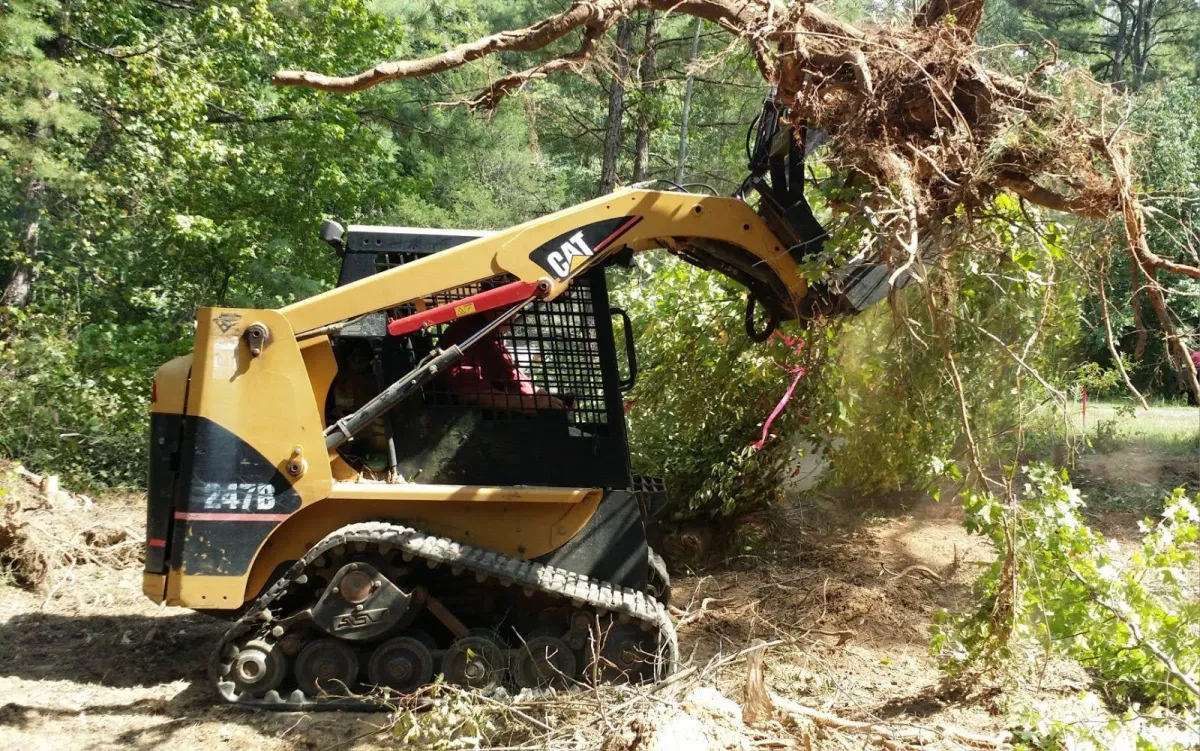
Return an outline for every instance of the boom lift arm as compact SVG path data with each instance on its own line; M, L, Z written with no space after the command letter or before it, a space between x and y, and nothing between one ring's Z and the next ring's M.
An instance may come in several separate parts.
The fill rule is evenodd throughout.
M539 296L551 300L564 292L583 272L627 249L635 252L663 247L699 265L717 269L748 287L752 296L778 321L804 318L807 287L799 272L797 261L754 209L741 199L669 191L624 190L551 214L296 303L280 310L299 339L319 334L333 324L506 273L527 285L540 285ZM457 315L476 312L474 307Z

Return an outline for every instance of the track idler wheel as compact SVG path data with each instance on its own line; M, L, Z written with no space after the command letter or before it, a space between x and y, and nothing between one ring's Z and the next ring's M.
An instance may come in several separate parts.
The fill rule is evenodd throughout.
M368 664L368 676L370 683L379 686L386 686L404 694L412 693L432 680L434 665L433 657L428 647L418 639L407 636L401 636L386 641L376 648L372 654Z
M312 697L322 693L338 695L345 695L352 691L356 683L359 671L358 659L353 649L335 638L322 638L308 644L300 652L296 659L295 668L295 676L301 689Z
M521 688L533 688L552 687L558 689L567 688L576 674L577 662L573 652L562 639L548 636L540 636L529 639L518 651L513 666L514 679Z
M252 640L239 651L231 666L231 677L240 692L245 692L260 696L279 687L287 672L287 662L282 650L277 647L258 640Z
M458 639L444 654L442 665L442 671L447 681L454 684L475 689L489 689L497 686L503 681L504 663L502 651L491 637L472 635Z

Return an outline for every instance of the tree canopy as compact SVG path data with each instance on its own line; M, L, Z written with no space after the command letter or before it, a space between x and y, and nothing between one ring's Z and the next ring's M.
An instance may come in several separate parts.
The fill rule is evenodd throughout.
M891 310L809 331L809 357L823 352L829 366L812 372L793 422L779 425L827 444L862 419L895 425L906 438L878 449L893 457L863 481L886 486L924 475L954 441L961 404L944 399L946 343L977 419L990 412L999 356L1010 375L1035 369L1058 394L1075 387L1080 360L1120 369L1135 387L1173 394L1186 336L1195 325L1194 282L1192 244L1193 166L1198 160L1193 14L1149 4L1143 30L1142 75L1118 96L1089 75L1120 82L1103 63L1118 54L1114 6L1071 16L1101 31L1082 46L1052 34L1051 6L1006 1L925 6L915 21L900 7L878 2L795 6L698 0L668 6L655 0L580 4L331 0L134 0L122 4L12 0L0 18L5 84L0 93L0 196L7 208L0 254L1 404L0 451L107 484L140 483L145 399L153 367L187 348L197 304L278 306L331 285L337 262L315 235L323 217L369 223L502 228L583 200L614 184L677 176L731 194L745 176L745 133L771 85L778 85L797 118L828 130L831 145L810 162L809 200L833 235L824 267L867 250L959 282L897 297ZM755 347L740 335L735 291L652 257L618 287L648 350L647 383L657 362L665 389L642 395L639 460L660 468L668 459L657 435L675 435L703 406L669 375L683 358L699 358L705 373L729 373L728 445L694 443L701 460L678 476L689 494L711 481L713 463L743 448L779 395L781 373L771 361L791 355ZM271 84L281 69L352 75L405 59L392 72L428 73L342 96ZM710 347L662 328L665 300L702 302L696 325L716 334ZM1155 314L1180 336L1172 346L1151 331ZM903 408L881 402L884 379Z

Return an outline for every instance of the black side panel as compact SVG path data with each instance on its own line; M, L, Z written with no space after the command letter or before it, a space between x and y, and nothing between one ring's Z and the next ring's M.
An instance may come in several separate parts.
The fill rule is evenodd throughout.
M245 574L258 548L269 533L300 506L301 500L286 476L247 443L225 428L206 418L184 417L183 457L180 486L184 491L175 510L170 551L172 566L190 574L239 576Z
M169 536L174 504L172 500L177 478L179 447L183 415L151 412L151 436L148 490L145 565L144 570L149 573L166 573L166 547Z
M648 564L646 539L639 505L633 493L625 490L614 490L607 492L592 517L580 532L563 546L535 560L539 562L562 568L642 592L646 585Z
M339 287L371 276L377 272L374 254L354 253L348 253L343 261L337 283Z

